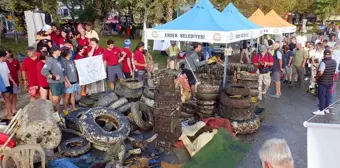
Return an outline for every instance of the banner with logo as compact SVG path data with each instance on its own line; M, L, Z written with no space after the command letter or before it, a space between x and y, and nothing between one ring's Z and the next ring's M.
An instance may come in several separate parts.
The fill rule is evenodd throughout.
M244 30L236 31L210 31L188 30L165 30L151 29L147 29L146 34L146 38L150 40L166 40L181 41L198 42L219 43L230 43L238 41L252 39L257 38L263 35L263 29Z
M79 79L79 83L80 85L84 85L96 82L102 80L106 78L106 73L103 61L102 55L97 55L99 56L93 56L78 60L75 60L75 64L78 72Z
M339 167L340 163L339 155L337 155L340 150L340 144L339 146L340 138L340 125L337 123L318 123L304 122L304 126L307 127L307 152L308 168L332 168Z

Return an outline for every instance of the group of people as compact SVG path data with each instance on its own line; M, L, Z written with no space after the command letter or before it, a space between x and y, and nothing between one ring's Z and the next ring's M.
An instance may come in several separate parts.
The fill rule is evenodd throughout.
M23 61L21 67L18 60L14 58L12 52L6 49L0 51L0 71L2 82L0 82L6 88L1 91L5 102L6 110L6 119L10 119L16 112L16 97L20 90L19 84L22 82L23 86L27 87L30 97L30 101L40 98L51 100L55 108L55 111L61 112L60 103L63 97L64 115L68 114L69 110L76 110L75 101L77 97L104 91L106 90L105 83L105 79L83 86L79 86L79 74L76 66L75 61L88 57L102 56L104 66L107 71L107 75L110 89L114 89L114 83L117 79L121 80L124 78L135 78L146 83L146 71L153 69L153 62L152 57L144 48L144 43L140 42L137 46L134 51L130 51L131 41L128 39L125 40L123 49L115 46L115 42L111 39L107 41L107 48L105 49L99 46L99 38L97 33L91 29L91 24L86 24L85 29L82 25L78 25L76 32L69 32L63 29L59 35L60 29L55 24L45 25L41 31L36 34L36 47L27 47L27 56Z
M312 113L316 115L323 115L329 112L330 105L334 102L334 98L336 93L336 86L338 78L340 59L340 43L335 42L330 45L328 40L323 40L321 35L314 43L307 40L302 33L302 35L296 37L292 37L290 43L283 41L283 44L281 48L279 42L273 42L268 49L266 45L259 45L259 52L254 54L252 61L253 65L258 67L259 71L259 94L258 99L262 100L272 82L275 83L275 94L269 96L273 98L280 98L281 94L281 80L284 83L289 83L289 86L296 86L300 89L305 79L306 80L311 80L308 89L312 93L317 93L319 102L319 110Z

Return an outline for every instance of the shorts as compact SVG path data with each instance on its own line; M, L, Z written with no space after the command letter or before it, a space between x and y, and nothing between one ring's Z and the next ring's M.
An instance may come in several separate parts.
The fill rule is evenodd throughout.
M272 73L272 81L275 82L280 82L280 78L281 74L280 71L276 71Z
M40 87L46 90L50 89L50 87L48 86L46 87Z
M28 89L30 96L31 97L36 98L40 95L39 92L39 87L37 86L30 86Z
M177 57L175 56L168 56L167 59L169 61L177 61Z
M64 94L65 90L65 86L64 82L62 83L49 83L49 86L51 90L52 94L52 96L60 96Z
M76 93L78 91L79 85L76 83L73 84L72 83L70 88L66 88L65 86L65 93L71 94L72 93Z
M127 72L124 72L125 79L126 78L132 78L131 73Z
M196 80L194 76L194 75L191 70L185 69L181 72L185 74L186 74L186 75L188 79L188 83L191 85L195 85L197 81Z
M8 93L13 94L13 86L8 86L7 88L6 86L6 91L4 92L1 93Z
M120 66L119 65L116 65L112 66L108 66L108 79L110 82L114 82L115 80L116 74L118 77L118 79L123 79L124 77L123 73Z
M292 67L286 66L285 69L285 74L292 74Z

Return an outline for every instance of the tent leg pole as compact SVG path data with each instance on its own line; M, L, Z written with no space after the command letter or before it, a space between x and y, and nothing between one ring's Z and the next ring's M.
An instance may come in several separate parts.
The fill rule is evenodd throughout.
M223 84L223 88L226 88L227 82L227 69L228 55L223 56L225 57L224 64L224 69ZM226 42L226 50L228 48L228 44Z
M260 43L260 37L258 37L257 40L257 44L256 53L258 53L258 51Z

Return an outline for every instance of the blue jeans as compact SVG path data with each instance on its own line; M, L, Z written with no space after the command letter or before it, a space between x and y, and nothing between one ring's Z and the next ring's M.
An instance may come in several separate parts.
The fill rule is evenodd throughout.
M334 101L336 94L336 90L337 82L334 82L333 85L333 93L331 94L330 103L331 104L335 103L334 102Z
M207 59L207 55L206 55L208 52L208 56L209 58L212 57L212 53L210 47L208 46L209 47L204 47L203 49L204 59Z
M329 106L330 104L331 93L330 92L332 85L333 84L318 84L318 95L319 105L319 109L320 111L323 110Z

